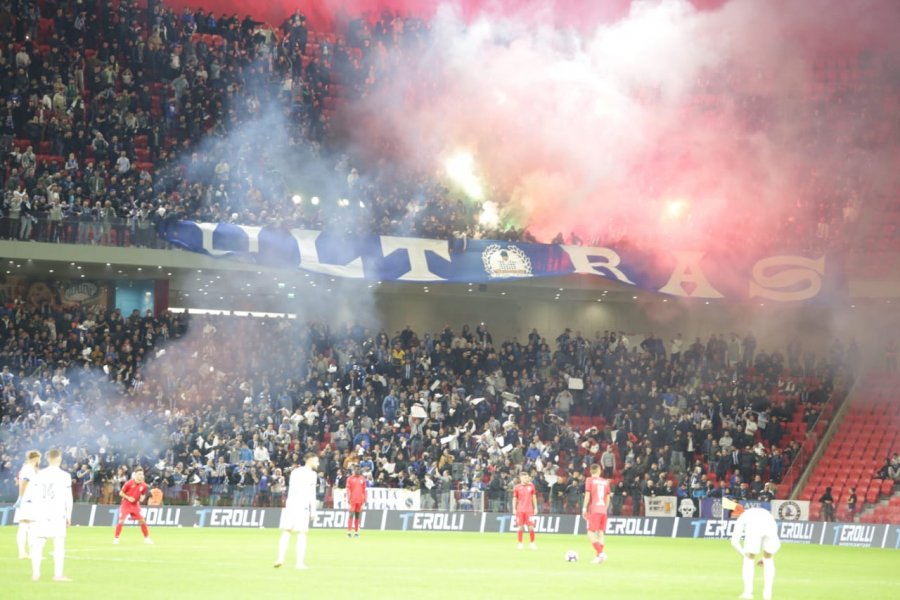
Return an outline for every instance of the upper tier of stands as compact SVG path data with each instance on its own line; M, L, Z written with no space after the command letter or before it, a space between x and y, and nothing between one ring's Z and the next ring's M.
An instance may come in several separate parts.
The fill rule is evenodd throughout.
M11 213L51 220L51 203L58 201L70 226L57 233L50 225L11 233L11 222L0 228L0 235L33 239L147 245L133 227L107 234L91 231L86 236L70 231L75 222L140 222L165 216L210 221L236 220L246 224L285 223L311 228L336 227L347 221L344 213L324 208L342 193L351 191L368 207L355 222L365 231L445 238L458 234L496 238L527 238L525 231L488 231L478 223L478 208L459 206L438 181L414 178L387 179L371 165L350 164L332 129L340 104L359 98L381 75L368 72L378 48L397 50L428 28L415 18L405 23L403 43L390 34L392 16L372 24L354 20L348 32L316 32L299 19L272 29L245 20L176 13L161 6L152 16L129 2L110 1L111 10L90 12L82 23L72 11L77 4L64 3L60 16L48 13L49 4L15 1L5 19L12 25L0 34L5 49L0 67L0 114L9 115L0 128L0 183L4 187L3 213L8 222ZM900 95L883 80L875 58L863 52L822 57L814 66L814 82L802 93L813 118L807 122L813 139L824 123L833 124L829 106L854 107L852 122L840 126L848 131L866 131L865 144L893 152ZM295 145L282 150L323 161L342 181L356 170L357 183L327 193L335 196L319 208L291 203L295 191L273 182L245 183L238 165L241 156L253 161L265 155L254 141L216 145L222 134L253 118L255 101L273 103L291 112L293 126L287 135ZM861 207L883 204L861 177L831 182L828 173L811 173L786 221L773 228L773 243L789 243L803 250L844 247L854 235ZM867 225L861 237L864 250L896 251L898 236L894 216ZM705 114L713 121L731 102L725 92L698 88L687 102L686 110ZM128 163L118 162L123 151Z

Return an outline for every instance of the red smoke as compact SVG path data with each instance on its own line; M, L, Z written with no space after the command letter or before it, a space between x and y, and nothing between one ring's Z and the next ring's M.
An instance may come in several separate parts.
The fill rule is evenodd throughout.
M184 8L211 10L218 16L223 13L243 16L249 14L254 18L277 26L288 16L299 10L305 14L313 26L319 30L332 28L334 24L348 17L368 15L373 19L386 10L430 19L442 3L431 0L268 0L264 2L248 2L244 0L167 0L164 4L180 11ZM454 4L460 8L460 12L468 18L484 13L522 18L534 17L558 26L590 27L601 23L614 21L627 14L632 0L458 0ZM691 0L698 9L712 9L721 5L727 0Z
M384 156L384 147L395 149L393 161L423 172L434 172L450 152L471 152L500 209L501 222L525 226L541 241L574 233L584 242L611 243L622 238L645 249L689 249L750 258L773 248L817 255L840 234L843 209L877 197L893 173L881 142L874 138L872 125L884 121L884 92L870 84L896 71L898 4L880 0L835 6L827 0L732 0L713 10L698 10L696 3L670 1L633 3L628 15L573 33L540 20L490 17L462 24L445 10L434 18L427 48L401 59L399 68L381 78L382 85L355 107L350 122L374 156ZM837 55L840 68L870 80L851 89L842 70L836 84L821 89L820 63Z

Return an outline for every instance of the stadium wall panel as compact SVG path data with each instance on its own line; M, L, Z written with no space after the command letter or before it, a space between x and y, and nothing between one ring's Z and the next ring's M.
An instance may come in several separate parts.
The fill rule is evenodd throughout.
M456 531L476 533L508 533L515 530L514 517L504 513L380 510L364 511L362 529L400 531ZM778 521L779 534L783 542L873 548L900 549L900 524L827 523L815 521ZM155 527L256 528L274 529L278 527L281 508L163 506L143 508L143 512L148 525ZM728 539L732 533L735 521L711 519L668 517L610 517L606 529L608 535L710 539ZM119 508L114 505L75 504L73 515L73 526L113 527L118 518ZM536 531L543 534L581 535L586 533L584 519L576 515L538 515L535 519ZM346 511L324 509L319 511L311 527L322 529L346 529L348 515ZM0 504L0 525L13 525L14 506Z

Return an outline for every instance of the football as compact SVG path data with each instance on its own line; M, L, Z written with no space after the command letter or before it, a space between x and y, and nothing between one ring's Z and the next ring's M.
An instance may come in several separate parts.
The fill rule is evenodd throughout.
M566 552L565 556L565 560L568 562L574 562L578 561L578 556L577 552L573 550L570 550Z

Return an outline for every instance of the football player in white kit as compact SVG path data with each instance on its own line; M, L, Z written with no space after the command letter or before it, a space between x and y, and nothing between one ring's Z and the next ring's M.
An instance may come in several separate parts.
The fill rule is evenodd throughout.
M282 510L279 527L282 531L278 548L278 557L274 565L275 569L283 566L290 539L291 532L297 533L296 548L296 569L307 569L304 561L310 520L316 517L316 503L317 471L319 464L319 458L315 453L309 452L304 457L304 466L294 468L291 472L288 485L288 494L284 509Z
M775 575L774 556L780 548L781 544L778 534L777 524L770 511L756 507L741 511L742 507L737 503L731 513L740 513L735 524L730 544L743 556L743 567L742 572L744 589L740 599L749 600L753 598L754 566L760 554L763 570L763 600L771 600ZM723 500L723 508L727 508L726 504Z
M17 478L19 492L15 507L13 522L18 524L16 539L18 547L19 559L29 559L29 553L26 549L29 529L35 519L34 503L29 499L26 503L26 492L31 482L38 473L41 457L41 453L36 450L31 450L26 453L26 460L19 472Z
M71 522L73 506L72 484L71 475L61 469L62 453L57 449L51 449L47 455L48 467L39 472L30 485L27 494L33 497L36 507L36 518L30 530L29 541L32 564L32 581L40 580L40 569L43 548L48 538L52 538L54 542L54 581L72 581L63 574L65 551L65 540L67 529Z

